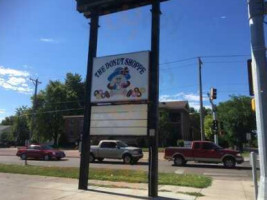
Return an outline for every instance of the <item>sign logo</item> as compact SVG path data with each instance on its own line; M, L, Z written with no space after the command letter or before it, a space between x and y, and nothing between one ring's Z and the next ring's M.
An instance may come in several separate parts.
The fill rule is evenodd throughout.
M147 100L148 96L148 82L149 60L149 52L139 52L137 53L127 54L121 55L98 58L94 58L93 72L92 87L91 102L103 102L122 101L126 101Z

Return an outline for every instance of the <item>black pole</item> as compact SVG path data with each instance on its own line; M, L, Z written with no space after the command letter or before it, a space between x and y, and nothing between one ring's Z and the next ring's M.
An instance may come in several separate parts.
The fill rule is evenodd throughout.
M91 90L92 73L93 63L93 58L96 57L97 49L98 27L99 18L98 13L94 12L96 13L92 13L91 18L90 32L89 43L88 62L87 67L86 86L85 105L84 119L83 126L82 144L81 153L80 165L79 182L79 189L87 190L88 185L89 169L90 136L90 130L91 108L91 98L90 100Z
M151 44L151 62L150 75L149 79L150 79L149 102L149 134L150 138L149 159L149 197L158 197L158 116L159 116L158 112L159 90L159 51L160 29L160 0L153 0L152 5L152 21Z

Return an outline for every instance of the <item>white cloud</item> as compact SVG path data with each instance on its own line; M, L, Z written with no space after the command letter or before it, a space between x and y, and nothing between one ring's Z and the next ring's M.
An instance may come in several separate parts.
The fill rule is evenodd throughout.
M9 68L6 68L2 66L0 66L0 75L17 76L28 77L30 75L29 72L25 71L22 71Z
M173 95L161 95L159 99L160 102L177 101L187 101L189 102L189 106L194 108L198 110L199 110L200 106L199 99L199 94L187 93L189 94L181 92ZM208 99L208 98L204 96L203 99L204 104L207 104L207 105L203 105L207 108L211 108L210 107L208 104Z
M226 19L228 17L224 16L219 17L222 19Z
M6 68L2 66L0 66L0 87L4 88L4 89L16 91L20 93L28 94L32 92L32 90L29 86L28 81L29 83L29 79L30 73L26 71L17 70L9 68Z
M5 114L5 110L4 109L0 109L0 114Z
M15 86L19 85L24 86L22 85L26 86L26 78L24 77L9 77L9 79L7 81L8 84Z
M51 38L40 38L41 43L42 42L51 43L56 43L57 41L55 39Z

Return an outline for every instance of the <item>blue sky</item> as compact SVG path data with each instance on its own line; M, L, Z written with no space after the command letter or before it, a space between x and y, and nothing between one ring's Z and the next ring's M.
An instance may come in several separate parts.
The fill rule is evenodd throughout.
M172 0L162 4L160 58L160 101L181 100L189 100L191 106L198 109L198 72L197 57L202 55L203 67L203 81L204 105L209 106L206 95L211 86L218 89L218 96L217 103L227 100L231 94L240 95L248 95L246 61L250 56L250 36L247 15L247 6L246 1L236 0ZM30 97L33 93L33 85L28 78L38 78L42 83L38 89L44 89L49 80L63 80L67 72L79 73L85 78L87 58L89 31L89 21L81 14L76 11L76 0L70 0L16 0L10 1L0 0L0 120L7 116L14 114L16 109L23 105L31 105ZM142 8L101 17L100 22L98 50L98 56L111 55L146 50L150 50L150 38L151 20L150 5Z

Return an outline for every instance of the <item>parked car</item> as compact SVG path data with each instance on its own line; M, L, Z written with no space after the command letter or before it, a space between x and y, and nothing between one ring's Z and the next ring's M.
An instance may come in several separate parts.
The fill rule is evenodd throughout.
M98 146L91 146L90 153L90 162L94 162L95 160L96 159L101 162L106 158L113 159L122 159L125 164L133 164L137 163L139 159L143 158L143 153L141 148L133 147L128 146L127 144L121 141L117 140L103 140L99 142Z
M179 166L185 165L187 161L192 161L208 163L223 163L225 167L230 168L236 167L236 163L240 164L245 161L244 160L240 153L237 151L227 149L223 149L223 148L217 145L212 142L206 141L193 141L191 145L191 148L175 147L169 147L165 149L165 154L164 158L170 161L174 161L174 165Z
M45 160L49 160L53 159L60 160L60 159L65 157L65 153L62 151L57 150L52 148L51 146L45 145L33 145L33 144L26 147L19 148L16 155L20 157L23 160L30 158L41 159Z

